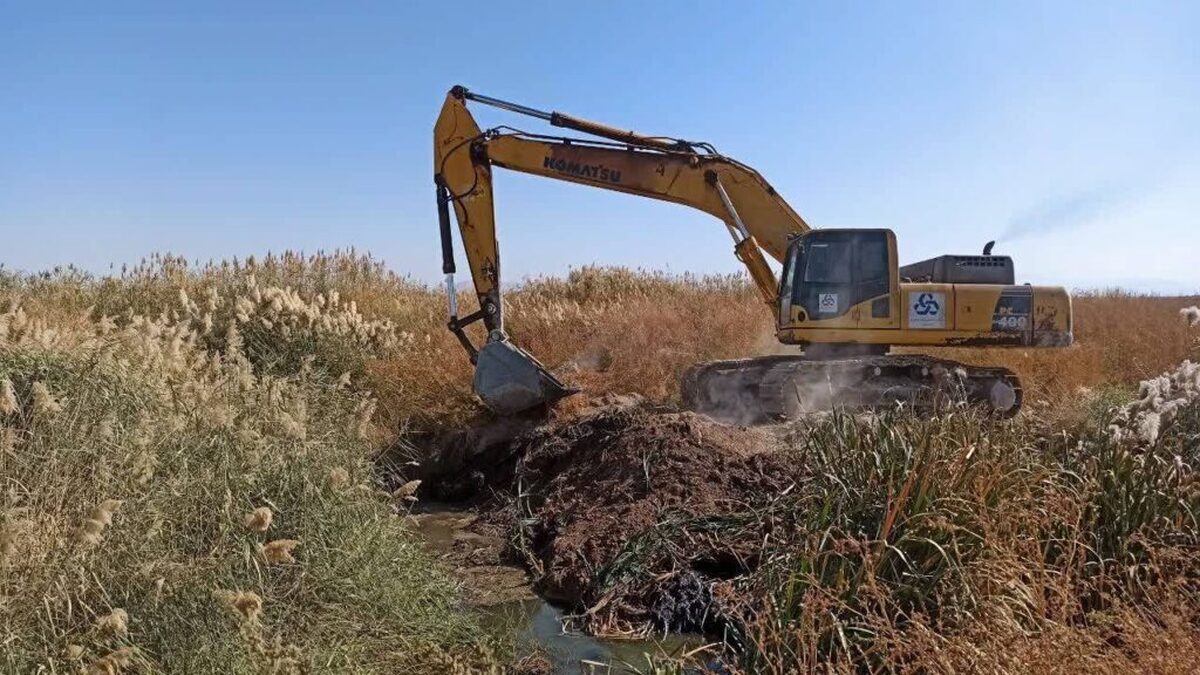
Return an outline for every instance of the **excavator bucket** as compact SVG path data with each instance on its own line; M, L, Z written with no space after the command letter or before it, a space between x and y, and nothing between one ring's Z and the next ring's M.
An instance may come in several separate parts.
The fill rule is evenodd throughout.
M486 344L478 354L474 379L475 392L488 408L500 415L512 415L540 406L551 404L578 391L562 383L531 355L507 340L496 340Z

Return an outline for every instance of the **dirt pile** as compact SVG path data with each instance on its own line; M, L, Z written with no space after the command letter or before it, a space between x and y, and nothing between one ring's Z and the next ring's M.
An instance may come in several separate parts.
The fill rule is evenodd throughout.
M516 552L523 556L536 578L538 591L551 600L586 610L590 628L605 630L636 630L639 625L671 630L701 630L714 619L710 583L744 573L756 563L738 551L735 544L704 533L787 489L795 477L771 452L779 441L770 430L724 426L699 415L653 408L634 400L620 404L602 406L571 420L543 427L519 439L514 477L517 499L507 508L515 508Z
M494 422L409 440L425 449L419 466L396 461L405 469L393 482L421 478L420 501L469 504L477 517L457 536L507 534L508 547L492 561L470 559L461 566L521 564L529 571L539 595L582 614L582 627L597 633L628 633L649 630L710 631L719 625L720 608L713 602L715 584L754 570L763 534L757 512L800 479L799 472L776 457L785 427L731 427L696 414L650 404L636 396L604 396L555 420Z

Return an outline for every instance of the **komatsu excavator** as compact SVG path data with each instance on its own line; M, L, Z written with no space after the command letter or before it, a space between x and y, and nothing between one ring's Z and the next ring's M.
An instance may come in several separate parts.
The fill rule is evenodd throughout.
M1072 343L1072 300L1063 288L1015 284L1012 258L991 254L990 242L981 255L948 255L900 266L894 233L887 229L812 229L756 170L718 153L712 145L626 131L558 112L547 112L485 96L456 85L447 95L434 129L434 169L443 261L450 311L449 325L475 365L474 388L482 402L498 414L509 415L549 404L575 391L511 341L505 329L499 248L494 217L492 167L496 167L686 205L717 217L730 232L734 250L775 318L777 338L784 344L801 346L804 352L698 364L684 374L680 395L688 407L700 412L755 420L792 418L807 412L833 408L872 409L904 402L919 406L948 394L1010 416L1020 408L1022 393L1018 377L1006 368L973 366L923 355L889 353L893 347L1061 347ZM490 105L592 136L575 138L529 133L503 125L483 131L467 108L468 101ZM455 213L479 304L477 312L458 316L450 209ZM487 328L486 344L477 349L463 329L478 320ZM782 264L782 278L778 280L765 254Z

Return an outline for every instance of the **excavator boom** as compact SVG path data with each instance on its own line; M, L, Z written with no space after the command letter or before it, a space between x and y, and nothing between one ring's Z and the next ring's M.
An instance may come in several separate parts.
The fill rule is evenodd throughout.
M785 257L789 239L811 229L756 171L714 152L708 145L642 135L556 112L545 112L469 92L456 86L448 95L435 126L435 174L442 242L443 266L451 307L450 325L476 364L475 390L494 411L510 414L556 400L572 392L531 356L511 343L505 330L501 283L501 260L495 223L492 166L685 205L707 212L724 222L733 239L735 256L744 263L764 300L774 313L778 300L778 282L762 252L780 261ZM528 133L505 127L482 131L465 105L471 100L549 121L553 125L587 133L606 140L555 137ZM454 281L455 267L449 211L452 207L458 222L480 308L478 313L459 318ZM482 321L488 333L487 343L477 351L462 329L475 321Z
M452 204L462 231L467 257L488 328L502 328L503 308L499 300L500 259L495 228L492 177L492 166L554 179L686 205L710 214L724 222L735 242L735 253L747 267L766 303L775 306L779 283L761 253L782 261L790 239L811 229L755 170L711 151L711 146L641 135L559 113L544 112L472 93L456 86L448 95L435 126L435 175L440 201ZM480 101L547 120L556 125L615 140L611 142L530 134L504 126L482 132L466 106L468 100ZM444 257L450 253L446 236L442 237Z

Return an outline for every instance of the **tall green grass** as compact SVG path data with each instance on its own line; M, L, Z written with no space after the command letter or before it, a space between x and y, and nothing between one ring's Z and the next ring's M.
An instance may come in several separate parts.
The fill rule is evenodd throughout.
M181 297L177 286L158 300L142 297L135 284L104 300L125 307L114 318L67 298L71 286L32 279L13 286L0 322L0 672L258 673L263 672L443 672L459 663L488 663L478 627L460 608L455 584L396 516L388 496L373 485L372 397L345 378L374 349L383 350L390 327L364 321L341 305L270 306L283 289L242 287L245 294L263 296L248 313L236 298L202 297L199 306ZM270 512L270 527L246 520L256 508ZM35 311L50 297L58 313Z
M1011 636L1032 636L1067 625L1083 630L1116 609L1140 606L1155 614L1157 601L1170 589L1174 608L1192 612L1200 603L1196 594L1200 493L1194 488L1200 455L1200 405L1193 404L1156 443L1148 445L1115 439L1106 429L1084 428L1051 434L1029 422L998 423L963 412L926 419L893 415L867 420L839 416L808 429L791 458L806 470L794 493L764 509L751 529L761 533L766 519L784 523L761 549L762 564L740 581L733 642L748 672L781 672L832 665L849 670L955 670L971 664L940 661L938 643L970 641L996 659Z

